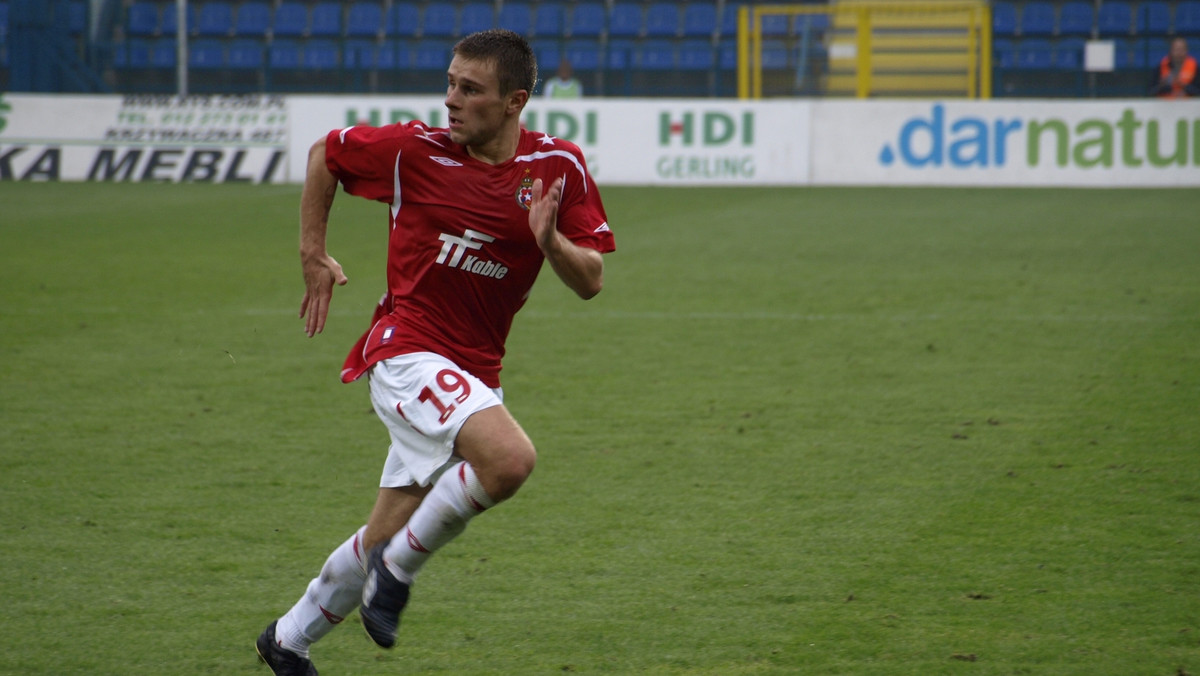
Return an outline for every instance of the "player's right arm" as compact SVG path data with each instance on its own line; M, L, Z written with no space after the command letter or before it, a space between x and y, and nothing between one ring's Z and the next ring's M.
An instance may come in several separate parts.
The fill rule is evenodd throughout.
M343 285L348 281L340 265L326 251L326 235L329 214L339 181L329 169L326 162L326 137L322 137L310 148L305 181L302 189L300 213L300 255L303 275L306 289L300 309L300 317L306 320L305 333L311 337L323 331L329 308L334 284Z

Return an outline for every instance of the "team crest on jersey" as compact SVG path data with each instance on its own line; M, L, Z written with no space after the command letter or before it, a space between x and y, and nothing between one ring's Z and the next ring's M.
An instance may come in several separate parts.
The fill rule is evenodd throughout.
M521 208L528 211L531 206L533 195L533 181L527 169L525 175L522 179L516 193L516 200Z

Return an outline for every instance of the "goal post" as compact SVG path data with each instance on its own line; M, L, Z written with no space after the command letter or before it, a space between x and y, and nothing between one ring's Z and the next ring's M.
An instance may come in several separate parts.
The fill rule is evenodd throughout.
M943 96L988 99L992 93L990 6L984 1L956 0L913 2L878 0L841 0L828 5L744 5L738 12L738 98L748 99L769 96L851 96L859 98L890 96Z

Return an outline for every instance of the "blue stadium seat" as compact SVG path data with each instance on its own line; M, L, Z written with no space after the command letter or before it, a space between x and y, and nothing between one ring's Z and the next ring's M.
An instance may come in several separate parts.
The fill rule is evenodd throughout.
M682 22L682 33L684 37L709 37L717 30L717 17L715 4L702 2L689 2L684 6Z
M634 47L634 40L630 38L611 38L608 42L604 62L604 67L613 71L621 71L628 70L632 65L632 54Z
M570 61L576 71L593 71L600 70L603 64L602 49L598 40L576 39L567 42L565 47L563 57Z
M1099 34L1103 36L1112 36L1129 35L1133 26L1133 8L1129 3L1122 0L1106 0L1101 5L1097 14L1097 29Z
M1059 35L1068 36L1091 35L1094 22L1094 9L1092 3L1079 0L1072 0L1063 4L1060 11L1058 30Z
M342 62L347 69L366 70L377 68L379 46L373 40L358 38L347 38L343 44L342 53Z
M407 42L395 40L389 40L381 44L375 54L376 64L380 70L397 69L407 69L411 67L413 62L413 47L411 42Z
M495 9L491 3L477 2L471 2L462 6L458 34L465 35L495 27Z
M286 1L280 4L275 11L272 27L274 37L295 37L302 36L308 29L308 13L306 5L297 2Z
M444 71L450 62L452 43L445 40L423 39L413 49L411 66L415 69L422 70Z
M1132 39L1115 39L1114 43L1115 69L1120 70L1143 70L1147 67L1144 41Z
M669 40L653 39L638 43L632 50L632 61L634 68L645 70L676 70L676 56L673 43Z
M1001 0L997 0L992 6L993 34L997 36L1002 36L1006 37L1015 35L1017 26L1017 17L1016 6L1012 3Z
M212 0L199 7L195 34L201 36L225 36L231 34L234 28L233 15L233 8L230 3L219 0Z
M530 42L531 46L535 53L538 62L539 70L543 75L547 75L556 71L561 61L561 45L557 39L551 38L544 38L540 39L535 39Z
M154 50L155 41L139 38L132 38L127 43L124 50L124 57L122 65L132 69L145 69L152 68L152 57ZM173 61L170 65L174 65Z
M737 35L738 27L738 13L742 4L735 2L727 2L724 6L721 17L720 30L720 35L733 37Z
M126 34L133 37L154 35L158 32L159 22L159 13L158 6L154 3L140 0L129 6L127 15L125 28ZM130 62L133 66L132 50Z
M1022 69L1041 70L1052 68L1054 51L1052 45L1049 40L1041 39L1026 39L1019 44L1017 52L1017 67Z
M88 6L81 0L71 0L68 5L68 33L76 36L84 34L87 28L87 24ZM4 29L0 27L0 40L2 40L5 33Z
M1020 22L1022 36L1048 36L1054 34L1056 25L1055 7L1050 3L1044 0L1032 0L1025 4L1022 10Z
M1165 0L1144 0L1139 5L1136 14L1135 34L1155 34L1164 35L1170 31L1171 16L1170 7Z
M1015 67L1017 63L1017 52L1013 42L1008 39L997 39L993 41L994 59L994 66L1003 69L1007 69Z
M790 16L778 14L765 14L760 17L762 36L780 37L789 35L791 31L790 26Z
M324 37L340 36L342 32L342 4L333 2L322 2L312 6L310 25L308 34L311 36Z
M679 6L674 2L655 2L646 9L645 20L645 33L647 37L673 37L680 33L680 13Z
M762 44L761 59L761 67L765 70L779 70L789 68L791 64L790 51L785 40L779 39L764 39Z
M1200 34L1200 0L1181 0L1175 7L1173 26L1175 34L1189 36Z
M524 36L532 35L534 31L533 12L531 7L527 2L510 0L504 3L496 18L497 27L513 31Z
M457 21L456 6L448 2L436 1L427 5L424 12L422 27L422 35L426 37L451 37L456 35Z
M249 0L238 5L234 25L234 34L240 36L264 36L270 27L271 19L271 11L268 4L260 0Z
M388 9L386 34L411 37L417 35L421 26L420 10L417 5L411 2L396 2Z
M375 36L384 31L383 9L381 5L376 2L365 1L352 3L347 11L346 28L346 36L351 37Z
M606 22L606 11L602 3L590 1L576 3L571 14L568 34L573 37L597 37L603 32Z
M261 41L249 39L239 39L231 41L227 51L227 66L234 69L257 69L262 67L264 56L264 46Z
M716 58L713 47L708 40L694 40L683 40L678 46L677 59L677 67L682 71L707 71L715 66Z
M1065 38L1058 41L1054 47L1054 61L1055 67L1061 70L1080 70L1082 66L1085 40L1081 38Z
M160 25L160 34L166 36L175 36L178 28L178 9L176 3L168 3L163 9ZM198 23L198 11L194 5L189 4L187 7L186 22L186 28L189 34L190 34Z
M628 38L640 36L643 29L643 15L641 5L628 2L618 2L613 5L609 17L609 24L608 28L610 36Z
M1167 55L1170 44L1170 38L1162 37L1155 37L1153 38L1142 38L1137 40L1135 48L1142 59L1146 67L1157 69L1163 57Z
M340 62L339 46L335 40L311 40L304 44L302 48L303 61L306 68L317 70L327 70L338 69Z
M798 15L794 17L794 30L797 35L809 34L810 36L824 32L830 27L830 19L829 14L814 14Z
M189 68L204 69L213 69L225 67L225 51L220 41L212 39L199 39L189 42L188 47L189 55L188 62Z
M301 67L303 61L301 45L294 40L276 39L269 46L267 50L268 65L273 69L297 69Z
M563 4L556 2L543 2L538 4L534 19L534 34L541 36L559 36L565 32L566 24L566 10Z

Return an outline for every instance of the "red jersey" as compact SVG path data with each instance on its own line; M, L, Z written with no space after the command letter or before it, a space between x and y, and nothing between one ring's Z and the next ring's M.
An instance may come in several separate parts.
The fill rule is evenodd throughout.
M376 362L400 354L429 351L444 356L492 387L498 387L505 342L514 316L527 299L544 259L527 222L534 178L541 178L547 189L556 177L565 179L557 220L558 230L575 244L606 253L616 248L599 194L576 144L522 129L515 157L494 166L472 158L464 146L451 142L448 131L415 122L382 127L357 126L329 132L326 145L326 164L348 193L390 204L387 273L388 290L375 313L372 325L348 356L341 376L344 383L357 379Z

